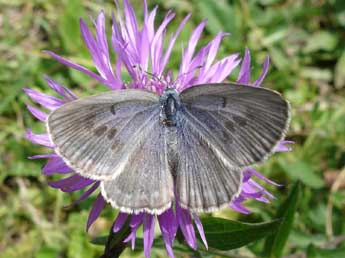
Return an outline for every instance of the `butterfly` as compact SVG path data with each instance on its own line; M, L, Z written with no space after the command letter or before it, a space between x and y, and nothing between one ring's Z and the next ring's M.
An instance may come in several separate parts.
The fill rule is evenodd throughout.
M127 89L103 93L69 102L55 110L48 116L47 123L48 134L55 147L56 153L77 173L84 177L99 181L102 195L112 206L126 213L138 213L143 211L153 214L160 214L169 208L177 197L181 207L197 212L209 212L217 210L229 204L240 193L243 173L247 167L261 162L269 156L287 131L289 122L289 104L279 93L266 89L233 83L195 85L179 93L168 86L161 95L148 91L136 89Z

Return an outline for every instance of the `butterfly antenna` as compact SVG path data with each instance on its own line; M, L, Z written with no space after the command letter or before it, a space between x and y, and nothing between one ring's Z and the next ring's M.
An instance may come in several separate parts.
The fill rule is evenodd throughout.
M150 72L146 71L143 70L140 65L133 65L133 68L138 68L139 71L151 76L156 79L160 82L163 83L163 81L156 75Z
M194 71L203 67L203 65L200 65L198 66L194 69L191 71L189 71L179 75L175 81L174 85L176 85L176 84L181 77L193 72L196 72Z

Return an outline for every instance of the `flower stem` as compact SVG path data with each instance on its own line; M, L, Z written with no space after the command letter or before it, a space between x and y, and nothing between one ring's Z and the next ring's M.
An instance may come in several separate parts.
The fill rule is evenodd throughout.
M130 221L128 217L125 223L119 232L114 233L113 231L113 227L111 227L105 247L103 255L99 258L115 258L120 257L121 253L124 251L128 244L124 242L125 238L129 235L130 231L129 223Z

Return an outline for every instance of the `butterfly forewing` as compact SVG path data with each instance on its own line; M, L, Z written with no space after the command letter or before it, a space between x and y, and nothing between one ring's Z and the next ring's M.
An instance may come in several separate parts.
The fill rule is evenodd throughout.
M136 90L124 90L122 91L110 92L89 97L71 102L62 106L50 114L47 125L50 138L55 145L57 153L63 158L66 163L78 173L86 177L97 180L114 178L123 171L123 166L131 154L138 146L139 139L151 130L153 120L159 115L158 96L153 93Z
M211 84L209 85L199 85L188 89L181 94L181 100L183 104L182 111L186 119L202 138L207 139L210 148L214 149L218 153L220 157L228 160L233 167L243 167L251 165L261 161L271 153L278 142L283 138L288 126L289 114L289 105L279 94L273 91L256 87L234 84Z

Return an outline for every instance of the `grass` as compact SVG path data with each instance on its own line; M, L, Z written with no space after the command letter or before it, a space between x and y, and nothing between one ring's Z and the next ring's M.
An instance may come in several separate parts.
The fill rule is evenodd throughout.
M248 203L254 213L244 216L229 212L222 212L216 215L250 222L266 221L272 218L294 182L298 180L302 182L302 197L298 203L294 226L283 255L287 257L345 257L345 203L345 53L345 3L340 0L318 1L286 1L272 0L238 1L195 0L191 1L157 0L160 5L160 20L167 9L172 8L177 12L177 19L170 28L172 32L186 13L192 12L193 16L180 38L170 61L170 67L175 70L180 60L180 42L186 42L193 27L205 17L209 20L202 42L207 42L221 30L232 33L223 42L219 56L234 52L242 52L246 46L251 49L254 75L258 75L264 58L268 54L271 59L271 67L265 82L265 86L279 91L290 101L292 108L292 122L287 138L296 142L292 152L277 154L260 167L262 173L285 186L278 188L267 186L277 198L272 204ZM92 202L92 198L72 208L62 208L77 198L77 194L64 194L47 186L48 179L40 174L42 162L26 160L28 156L48 151L28 142L23 137L26 128L31 127L36 132L43 132L43 127L31 117L25 106L29 101L22 90L25 85L51 94L43 80L43 75L47 74L73 89L78 96L85 96L106 89L87 77L60 65L41 52L44 48L52 50L90 68L92 62L81 40L78 23L80 17L87 19L89 15L95 16L102 8L109 18L114 8L112 1L22 0L9 1L0 0L0 147L0 257L98 257L104 248L89 243L91 238L107 233L116 212L108 208L92 227L89 233L85 233L85 225ZM235 252L251 257L257 256L263 242L258 242ZM140 0L131 1L138 14L142 16L142 5ZM158 248L154 250L157 257L164 257L166 253ZM149 1L150 7L154 5L154 1ZM134 255L128 252L124 255Z

